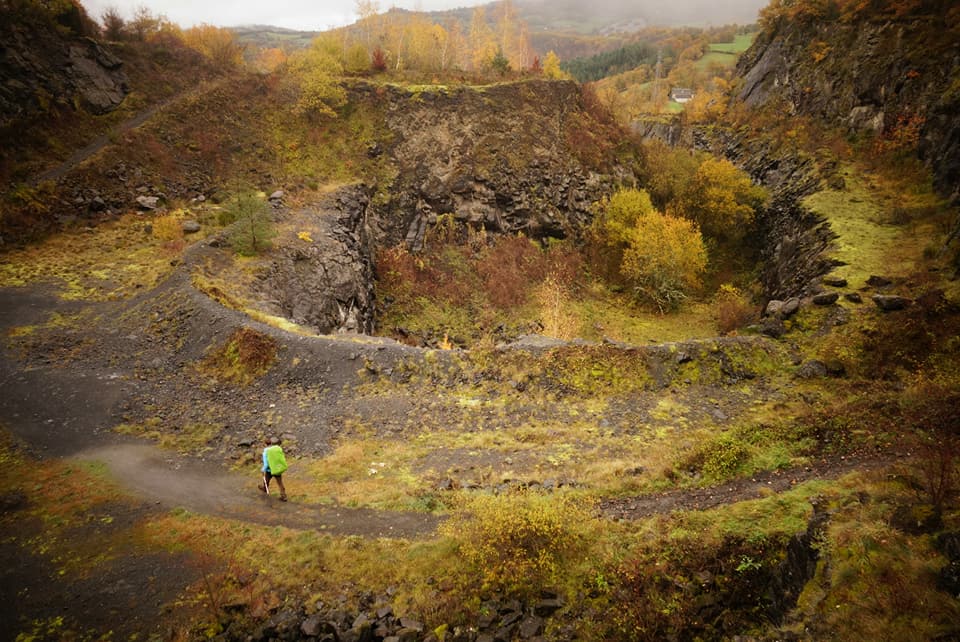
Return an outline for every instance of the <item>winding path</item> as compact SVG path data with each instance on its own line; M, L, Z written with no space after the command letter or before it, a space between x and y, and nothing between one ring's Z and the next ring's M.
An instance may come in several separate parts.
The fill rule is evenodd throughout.
M48 181L58 181L80 164L99 152L110 143L112 139L142 125L160 111L174 103L201 95L220 87L232 78L226 77L213 81L205 81L198 86L174 95L148 108L129 119L117 125L106 133L99 136L84 147L76 151L58 165L35 176L30 181L31 186Z
M0 363L0 423L43 456L101 462L122 487L158 505L255 523L303 529L317 529L334 534L403 538L430 537L441 519L431 514L383 511L368 509L324 506L297 501L295 470L290 477L292 502L282 503L257 491L255 469L244 475L226 470L221 464L174 453L136 439L117 435L110 428L123 421L125 402L134 396L141 383L119 366L105 370L65 368L54 362L23 364L12 351L12 341L3 345ZM785 491L806 480L835 478L855 469L873 468L891 463L895 458L874 453L856 457L821 459L804 468L770 472L708 488L670 491L658 494L605 500L598 506L606 518L628 520L680 510L702 510ZM68 313L92 304L65 302L39 286L0 289L0 331L44 322L52 312ZM170 278L166 287L191 287L182 279ZM203 296L207 305L215 303Z
M360 508L332 507L297 502L295 470L287 483L295 501L283 503L256 490L256 469L246 475L230 472L217 463L177 454L139 440L115 434L109 429L122 421L123 405L138 385L135 377L126 376L120 369L98 371L64 368L54 363L26 366L12 353L10 341L0 346L0 424L42 456L103 463L111 477L138 497L168 508L184 508L190 511L268 525L278 525L302 529L317 529L334 534L398 538L424 537L434 532L440 518L424 513L384 511ZM73 302L65 302L40 287L0 288L0 335L12 328L42 323L54 312L68 313L84 306Z

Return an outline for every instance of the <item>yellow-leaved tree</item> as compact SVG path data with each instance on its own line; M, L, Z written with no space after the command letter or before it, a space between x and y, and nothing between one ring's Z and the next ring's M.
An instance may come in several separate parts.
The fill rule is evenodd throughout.
M542 73L546 78L555 79L568 79L571 77L561 69L559 56L551 49L546 55L542 63Z
M663 214L655 209L646 190L624 189L599 202L592 229L592 235L601 255L612 262L620 277L641 301L652 304L662 312L678 307L691 291L700 286L700 278L707 266L707 253L697 225L689 220Z
M202 24L183 31L183 41L190 47L198 51L209 59L217 66L222 69L230 69L240 67L243 63L243 46L237 42L231 30L206 24Z
M757 212L764 207L768 199L767 191L752 182L749 176L726 159L710 157L700 164L687 188L676 202L677 213L697 222L704 233L717 239L733 241L741 239L753 225ZM674 213L672 206L668 211Z
M311 117L331 117L337 115L335 110L346 102L346 93L338 80L343 71L339 56L339 46L336 42L322 36L314 39L310 47L290 60L290 67L299 85L300 95L297 104L297 110Z

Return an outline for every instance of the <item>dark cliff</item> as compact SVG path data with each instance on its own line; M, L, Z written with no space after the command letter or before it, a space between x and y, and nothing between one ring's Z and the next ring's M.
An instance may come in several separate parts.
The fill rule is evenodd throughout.
M436 221L438 215L452 214L456 220L495 232L522 232L534 238L575 236L592 217L591 206L618 183L634 181L629 144L618 150L624 135L612 122L604 122L602 112L593 113L575 82L532 80L479 87L432 87L419 91L383 85L359 85L352 90L354 99L375 102L382 111L392 140L370 153L387 153L397 174L387 203L378 206L377 238L390 245L405 240L410 247L419 248L428 225Z
M740 96L749 106L778 105L792 113L813 117L835 126L846 128L851 134L862 133L888 139L907 138L932 169L937 189L944 195L957 197L960 184L960 64L960 25L955 11L947 11L947 3L928 2L901 16L883 10L827 19L788 19L783 16L768 19L765 29L739 62L738 71L743 80Z
M35 115L44 114L55 106L85 110L93 114L103 114L115 109L128 93L128 80L121 60L104 45L83 35L82 30L60 24L53 17L13 15L0 10L0 127L7 129Z

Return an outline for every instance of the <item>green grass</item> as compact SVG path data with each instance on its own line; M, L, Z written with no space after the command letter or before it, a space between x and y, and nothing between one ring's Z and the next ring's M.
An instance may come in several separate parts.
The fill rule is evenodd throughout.
M933 230L929 224L896 225L891 222L894 202L883 198L877 189L870 187L861 175L848 169L843 172L846 187L842 190L823 190L805 198L803 204L828 221L833 231L838 235L828 256L845 264L834 269L833 274L847 279L852 288L862 287L870 276L903 277L915 273L921 268L923 251L931 239Z
M664 107L667 112L674 114L678 113L682 113L685 109L685 105L683 104L672 101L668 101Z
M677 311L665 315L638 309L624 299L603 293L601 288L593 287L590 295L571 302L572 312L581 320L579 337L592 341L609 339L635 345L670 342L717 336L718 332L713 308L709 303L690 301Z
M725 68L732 68L736 63L739 55L726 52L710 51L704 55L694 63L695 68L699 70L705 70L715 65Z
M750 47L757 35L757 31L745 34L739 34L735 36L734 42L730 43L711 43L708 49L712 52L721 52L726 53L739 54L745 51Z

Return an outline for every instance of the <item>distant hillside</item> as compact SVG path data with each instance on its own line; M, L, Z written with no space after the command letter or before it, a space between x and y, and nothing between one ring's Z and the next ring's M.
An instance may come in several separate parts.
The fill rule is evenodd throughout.
M518 17L528 25L530 40L534 50L541 56L552 49L563 60L591 56L616 49L627 44L630 35L650 26L693 26L702 27L732 24L751 24L757 21L759 9L767 4L767 0L732 0L722 3L705 0L688 0L681 4L640 0L636 2L621 0L598 0L586 7L581 0L514 0ZM252 25L233 29L239 41L252 50L277 48L289 51L306 47L318 32L299 31L263 25ZM426 16L434 22L445 26L456 20L466 34L476 7L463 7L449 10L425 12ZM500 1L481 6L489 23L495 24ZM393 8L389 11L399 15L413 13L406 10Z
M649 25L674 26L702 26L732 24L750 24L757 20L759 10L767 4L767 0L730 0L722 3L711 0L686 0L681 3L668 3L651 0L595 0L587 7L582 0L517 0L516 5L522 18L527 21L532 31L544 30L589 33L633 32Z
M249 50L270 49L274 48L289 51L306 48L319 32L309 31L299 31L265 25L252 25L231 28L239 42L247 46Z

